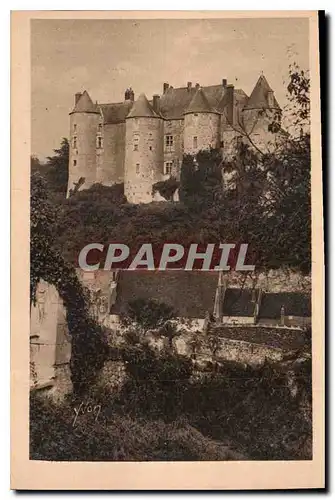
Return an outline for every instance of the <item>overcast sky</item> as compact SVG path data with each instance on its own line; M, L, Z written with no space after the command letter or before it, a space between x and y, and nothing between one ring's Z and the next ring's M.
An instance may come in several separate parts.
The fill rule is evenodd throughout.
M294 61L303 69L308 69L308 19L268 19L161 20L33 20L31 25L32 43L32 153L43 159L59 146L62 137L68 137L69 127L69 113L73 106L75 93L86 89L95 102L121 102L124 98L124 90L131 85L137 97L143 91L150 99L154 93L162 93L163 81L175 87L186 86L187 81L198 82L203 86L220 83L223 77L249 95L262 71L272 87L281 107L285 104L285 84L289 64Z

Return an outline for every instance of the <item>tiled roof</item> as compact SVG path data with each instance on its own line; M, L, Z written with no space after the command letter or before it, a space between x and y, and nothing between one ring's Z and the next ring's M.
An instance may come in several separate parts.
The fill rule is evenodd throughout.
M189 318L205 318L207 312L213 313L216 290L218 279L218 273L213 271L177 271L173 270L161 271L120 271L117 288L117 297L116 302L110 313L115 314L126 313L128 303L139 298L157 300L163 302L172 307L178 317Z
M135 102L126 118L145 117L158 117L158 116L153 109L151 105L148 101L145 95L145 94L142 93Z
M100 108L102 112L104 120L104 123L109 124L115 124L120 123L125 121L125 119L129 112L133 104L133 101L125 101L125 102L110 104L100 104Z
M260 318L273 319L280 318L281 312L281 307L284 306L285 317L286 316L311 317L311 300L309 295L297 292L287 292L283 293L265 293L262 297L259 316Z
M261 75L258 80L244 109L260 109L269 108L268 99L268 92L272 92L272 90L266 79L264 75ZM278 103L274 96L274 104L272 108L280 108Z
M197 91L195 87L187 90L187 87L175 88L170 87L159 99L159 114L166 119L183 119L183 115L189 106ZM128 114L133 104L130 100L125 102L106 104L100 105L104 118L104 122L108 124L113 124L123 122ZM224 102L222 99L225 93L223 85L214 85L201 88L203 93L211 109L219 111L222 111L220 103ZM242 89L234 89L235 101L241 107L245 104L248 98ZM152 99L147 102L152 108Z
M184 114L189 113L204 113L213 112L213 109L209 103L209 102L202 89L200 88L199 88L194 95L189 105L185 111Z
M85 90L80 97L73 110L72 113L81 112L95 113L99 113L98 106L94 104L87 91Z

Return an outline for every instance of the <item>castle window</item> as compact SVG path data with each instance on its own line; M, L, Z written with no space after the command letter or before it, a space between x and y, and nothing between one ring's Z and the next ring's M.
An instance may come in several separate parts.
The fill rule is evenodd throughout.
M99 131L103 130L102 129L102 125L100 122L98 126Z
M165 139L165 143L166 147L172 147L173 145L173 136L171 135L166 135Z
M149 150L152 151L152 146L149 146Z
M102 137L98 136L100 137L97 137L97 147L98 149L102 148Z
M164 168L164 175L171 175L172 171L173 162L171 161L167 161L166 163L165 161Z
M74 132L78 131L77 130L77 126L75 123L73 127Z
M220 148L223 148L224 146L224 141L220 141Z
M77 160L73 160L73 166L76 166L77 164Z
M75 136L73 139L73 148L76 149L77 147L77 139Z
M140 164L138 163L136 163L136 174L139 174L140 172Z
M136 142L134 145L134 151L138 151L138 145Z
M198 113L194 113L194 117L198 117Z
M198 146L198 140L197 136L194 136L193 139L193 148L197 148Z

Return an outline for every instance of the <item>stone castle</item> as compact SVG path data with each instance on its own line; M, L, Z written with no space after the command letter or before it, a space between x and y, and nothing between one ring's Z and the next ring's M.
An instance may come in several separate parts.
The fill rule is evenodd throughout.
M273 92L264 75L261 75L249 97L243 90L236 88L223 79L221 84L204 87L188 82L186 87L175 88L164 82L162 95L154 95L150 102L143 93L135 100L134 91L130 88L126 90L123 102L106 104L94 104L87 91L75 94L75 106L70 115L70 147L68 193L76 186L84 190L97 183L109 186L118 183L124 183L125 195L130 203L147 203L153 201L152 184L173 177L179 178L183 154L195 154L200 150L211 148L221 148L223 158L230 158L238 141L248 140L261 149L275 143L278 135L269 130L269 125L272 118L280 109Z

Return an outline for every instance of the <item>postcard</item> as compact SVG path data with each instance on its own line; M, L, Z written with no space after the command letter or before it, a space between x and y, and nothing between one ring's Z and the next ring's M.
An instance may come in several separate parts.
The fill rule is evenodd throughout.
M325 487L324 390L324 269L319 40L319 14L315 11L12 11L11 192L12 201L11 380L12 409L11 450L11 488L19 490L252 490L321 489Z

